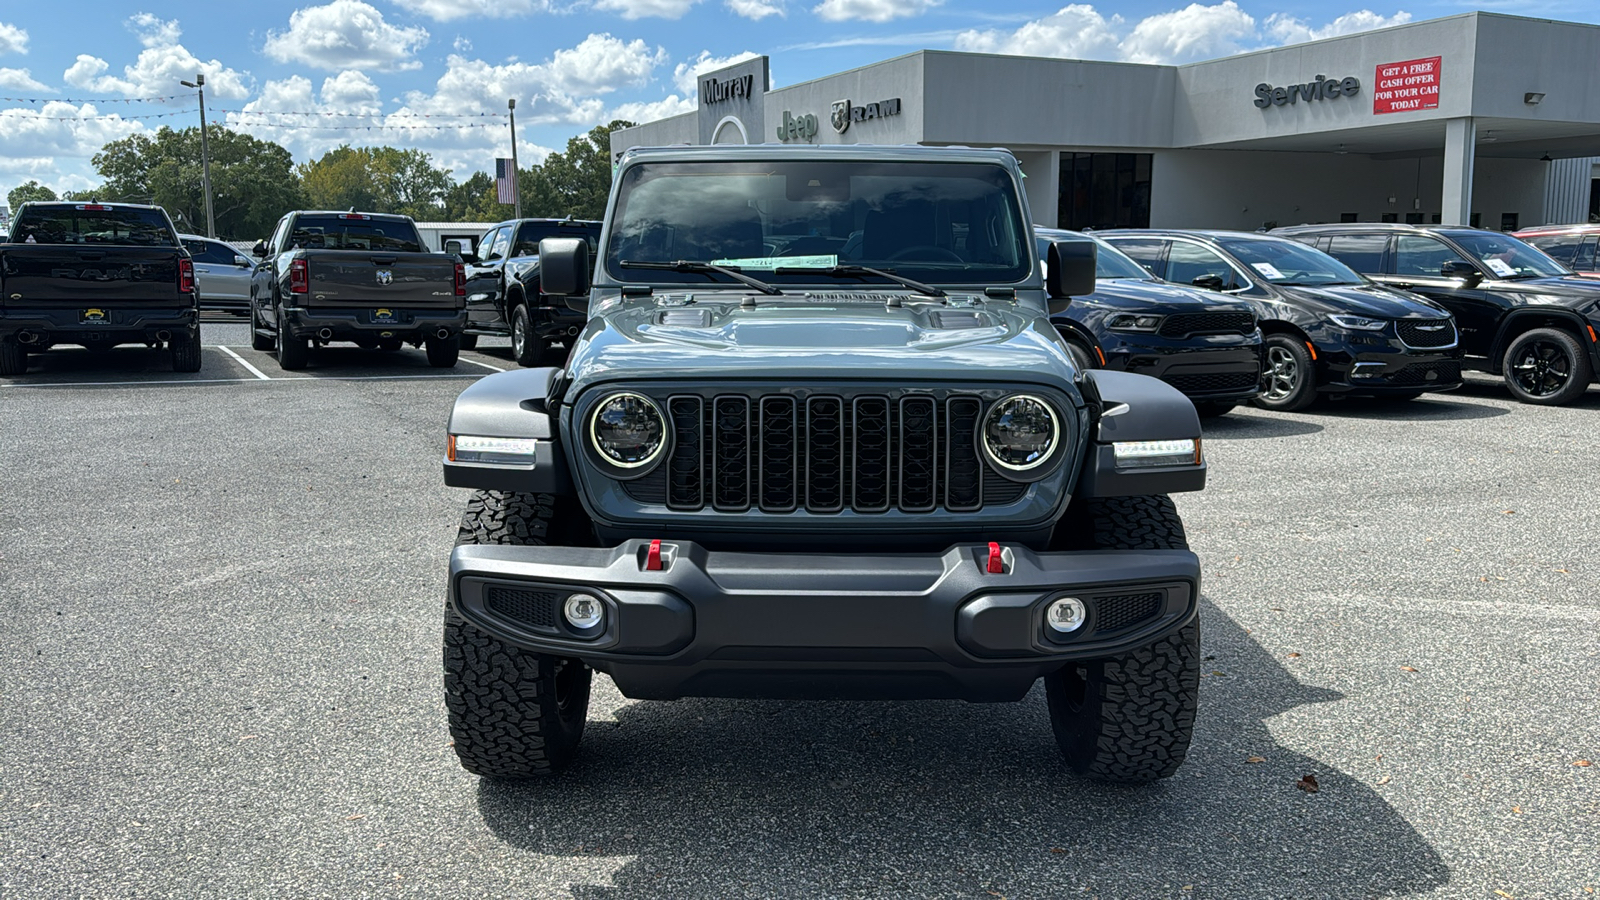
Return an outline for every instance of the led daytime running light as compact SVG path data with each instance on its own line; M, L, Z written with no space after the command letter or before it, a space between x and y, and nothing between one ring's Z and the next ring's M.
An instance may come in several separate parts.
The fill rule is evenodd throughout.
M1193 465L1200 465L1202 461L1200 438L1175 440L1123 441L1112 443L1117 467L1122 468L1157 467Z

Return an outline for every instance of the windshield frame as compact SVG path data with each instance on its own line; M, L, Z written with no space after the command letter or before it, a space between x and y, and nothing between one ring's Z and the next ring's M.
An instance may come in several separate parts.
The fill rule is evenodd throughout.
M988 181L993 191L978 187L965 201L989 205L982 213L1002 232L994 253L1002 261L992 264L946 261L943 257L891 260L837 253L810 254L794 249L789 255L763 256L759 266L749 257L681 260L691 262L716 262L784 287L813 287L839 291L839 279L826 273L835 267L868 266L930 284L969 290L1037 281L1032 227L1026 220L1026 205L1020 183L1010 167L990 160L808 159L802 156L778 159L718 160L701 159L641 160L618 172L616 194L606 220L597 273L602 284L666 283L694 288L748 290L744 285L670 270L654 270L643 280L637 270L618 265L621 261L676 262L680 259L654 259L676 253L641 253L637 237L647 219L629 221L629 207L641 186L669 177L793 177L801 173L812 175L802 192L821 184L816 197L796 196L788 180L778 192L743 189L736 185L726 194L735 205L742 194L760 214L764 250L782 252L786 247L771 244L788 238L791 246L806 235L786 231L813 202L812 215L829 219L832 230L812 234L846 247L853 242L865 242L862 221L885 197L912 196L923 203L961 203L964 198L939 195L937 181ZM852 289L907 290L902 284L869 281ZM858 178L885 179L868 192L851 180ZM670 207L655 220L664 224L674 211ZM839 229L839 216L849 216L849 229ZM895 187L891 179L905 179L906 187ZM777 218L773 207L789 218Z
M1566 277L1576 275L1574 271L1555 260L1536 247L1511 234L1482 230L1476 231L1453 231L1443 233L1459 252L1478 267L1485 277L1495 280L1516 280L1541 277ZM1511 250L1519 256L1526 255L1536 266L1555 270L1550 272L1534 271L1527 274L1515 270L1511 275L1504 275L1496 271L1487 264L1487 257L1480 252L1481 242L1489 240L1509 240ZM1501 261L1516 270L1522 268L1507 261Z
M1218 247L1241 266L1255 282L1273 287L1295 286L1318 287L1372 284L1371 280L1329 254L1302 242L1280 237L1231 237L1223 236L1215 239ZM1293 279L1268 258L1252 258L1251 254L1240 251L1262 246L1283 247L1294 255L1305 254L1320 265L1328 267L1335 278L1321 281L1309 281ZM1280 272L1280 277L1274 278L1257 268L1257 264L1265 264ZM1349 275L1348 279L1342 276L1341 272Z

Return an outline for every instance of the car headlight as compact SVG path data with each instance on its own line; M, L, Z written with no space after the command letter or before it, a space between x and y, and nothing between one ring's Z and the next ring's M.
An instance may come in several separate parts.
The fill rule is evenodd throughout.
M1114 330L1138 331L1143 332L1154 332L1158 330L1163 317L1156 315L1117 314L1110 317L1107 322L1107 327Z
M984 420L981 435L982 446L990 461L1008 472L1021 473L1036 469L1050 459L1060 440L1060 424L1055 410L1042 399L1027 395L1011 395L992 404Z
M1173 440L1121 441L1112 443L1116 466L1121 469L1136 468L1199 465L1202 461L1201 438Z
M1388 324L1386 320L1349 315L1332 315L1328 317L1336 324L1343 328L1352 330L1375 331L1384 329Z
M447 459L452 462L491 465L534 467L536 463L538 439L492 437L465 435L450 435L448 440Z
M609 465L624 469L637 469L647 466L658 458L665 447L666 421L658 407L649 399L636 393L624 392L611 395L598 403L591 414L589 432L591 445L600 459Z

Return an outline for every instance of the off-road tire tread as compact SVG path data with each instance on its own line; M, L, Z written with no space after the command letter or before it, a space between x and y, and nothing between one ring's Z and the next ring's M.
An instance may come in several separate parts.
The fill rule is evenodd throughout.
M182 334L169 342L173 371L179 373L195 373L201 371L203 360L202 342L199 329L197 326L193 331Z

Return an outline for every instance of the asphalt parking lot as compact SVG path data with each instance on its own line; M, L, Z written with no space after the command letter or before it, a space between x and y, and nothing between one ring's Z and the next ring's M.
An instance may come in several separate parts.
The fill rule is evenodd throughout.
M1241 410L1207 427L1211 488L1177 500L1205 568L1203 705L1190 759L1174 780L1136 789L1082 783L1060 765L1039 690L1017 705L628 701L598 677L581 762L562 779L516 788L480 782L458 768L446 732L439 673L439 626L447 558L465 493L443 487L438 466L449 403L470 379L513 365L503 347L467 352L456 370L430 370L421 351L330 350L292 376L250 349L240 326L207 325L204 370L174 377L163 354L129 348L101 358L63 349L20 378L0 379L0 890L5 897L1278 897L1590 898L1600 882L1600 519L1595 509L1600 388L1571 408L1523 407L1490 379L1414 403L1343 402L1293 416Z

